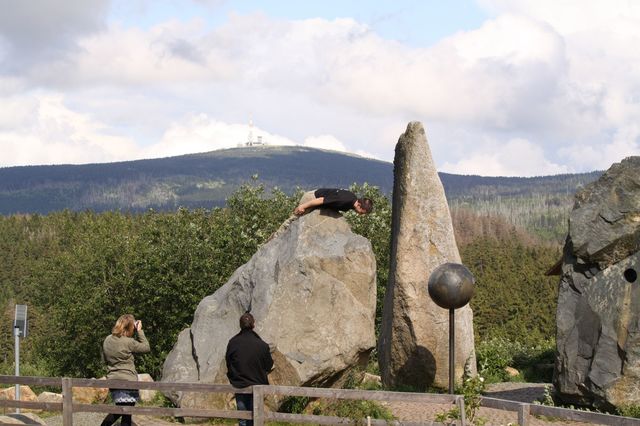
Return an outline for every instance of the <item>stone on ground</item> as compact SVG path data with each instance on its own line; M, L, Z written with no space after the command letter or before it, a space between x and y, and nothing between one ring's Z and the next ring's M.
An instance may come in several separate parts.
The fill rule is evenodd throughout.
M338 214L320 208L285 224L246 264L237 269L227 283L199 304L191 328L183 330L164 364L162 382L228 383L224 357L228 340L239 331L238 319L245 311L250 310L256 319L256 331L273 349L275 368L270 375L270 383L298 386L314 386L327 387L339 385L349 371L366 363L375 345L374 323L376 300L375 260L370 243L366 238L353 233L345 219ZM231 397L188 393L167 395L183 407L202 406L227 406Z
M460 257L455 240L450 213L444 190L433 161L422 124L418 122L411 122L397 143L394 161L394 175L391 262L385 299L379 346L379 357L383 383L389 387L406 387L423 390L432 385L444 388L448 387L448 311L436 305L429 297L427 287L429 276L435 268L444 263L460 263ZM455 311L455 370L456 380L461 381L466 364L475 375L474 339L471 309L468 305Z
M638 276L640 272L640 157L630 157L614 165L599 179L576 194L574 208L570 215L568 236L564 249L557 312L557 349L554 382L560 397L567 403L582 404L605 408L619 407L627 404L640 405L640 293L640 282Z

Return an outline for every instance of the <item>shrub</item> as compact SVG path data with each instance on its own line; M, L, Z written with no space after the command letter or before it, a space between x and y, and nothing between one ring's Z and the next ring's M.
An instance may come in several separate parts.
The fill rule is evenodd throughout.
M627 417L640 418L640 405L626 405L618 408L618 411L620 415Z
M393 420L394 418L390 411L378 403L373 401L342 400L319 401L313 408L312 414L316 415L335 416L349 418L358 424L368 417L375 419Z
M555 341L551 339L542 341L536 344L525 345L517 341L511 341L504 338L493 338L477 344L476 353L479 371L485 376L489 383L512 380L505 371L505 367L513 367L521 371L521 377L529 381L550 381L550 371L541 370L539 366L553 362L555 354Z
M280 406L280 411L287 413L296 414L302 414L310 402L311 398L307 397L289 396L291 397L286 397Z
M456 389L456 394L461 394L464 396L465 408L465 416L469 424L478 426L482 426L486 424L487 420L486 418L477 416L481 401L481 396L485 387L485 379L479 375L472 377L465 376L462 386ZM443 413L438 414L436 417L437 422L445 423L449 419L453 420L460 419L460 413L458 407L452 409Z

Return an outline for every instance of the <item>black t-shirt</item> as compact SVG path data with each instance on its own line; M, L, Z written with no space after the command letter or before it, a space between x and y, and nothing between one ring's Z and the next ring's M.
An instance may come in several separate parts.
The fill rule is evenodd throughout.
M339 211L346 211L354 208L354 204L357 198L353 192L347 190L331 188L320 188L315 191L314 194L316 198L324 197L322 207L330 208Z
M269 384L267 375L273 365L273 360L270 353L269 346L252 330L243 330L228 341L226 353L227 376L231 384L237 388L241 388L253 385Z

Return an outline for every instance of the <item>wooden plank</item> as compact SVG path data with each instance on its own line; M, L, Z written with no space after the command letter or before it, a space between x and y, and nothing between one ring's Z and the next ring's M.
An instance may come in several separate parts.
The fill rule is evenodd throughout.
M293 414L273 412L266 412L264 415L265 420L274 421L282 421L292 423L306 423L324 425L354 424L354 420L349 418L345 418L329 416L306 415L298 414Z
M276 421L292 423L303 423L323 425L335 425L354 424L356 419L329 416L306 415L298 414L292 414L266 411L265 414L265 420L272 421ZM380 426L394 425L411 426L444 426L444 423L427 421L428 422L416 422L397 420L370 419L371 425ZM368 422L364 419L358 419L360 424Z
M187 408L146 407L134 406L124 406L88 404L73 404L73 412L91 412L102 413L125 414L155 416L186 417L210 417L234 419L252 419L251 412L246 411L207 409Z
M73 405L72 396L73 398L72 389L72 384L71 379L67 378L62 378L63 411L63 426L72 426L73 422Z
M448 403L453 404L456 400L456 395L444 394L411 393L382 391L369 391L345 389L335 389L285 386L268 386L264 388L264 394L295 396L303 396L319 398L344 399L376 401L392 401L415 402L447 404Z
M640 419L611 415L586 411L582 411L563 408L540 405L530 405L530 413L533 415L537 415L553 417L569 420L615 426L640 426Z
M248 394L252 393L251 387L241 389L237 389L230 385L226 384L183 383L157 382L147 382L119 380L80 379L73 379L73 387L93 387L102 388L125 389L145 389L161 391L209 392L226 393L237 393Z
M38 409L48 411L62 411L63 407L63 403L52 403L44 402L26 401L4 400L0 400L0 407L15 408L15 407L31 409Z
M241 393L252 393L251 387L241 389L237 389L230 385L226 384L181 383L157 382L141 382L116 380L83 379L77 378L73 378L72 383L73 387L86 387L107 388L130 389L146 389L162 391L179 391ZM61 378L56 378L29 376L12 376L0 375L0 384L15 384L45 386L61 387Z
M0 384L16 384L27 385L50 386L61 387L61 379L59 378L40 377L34 376L14 376L0 375Z
M501 410L517 412L521 403L519 402L501 399L485 397L481 397L480 403L482 407L492 408Z

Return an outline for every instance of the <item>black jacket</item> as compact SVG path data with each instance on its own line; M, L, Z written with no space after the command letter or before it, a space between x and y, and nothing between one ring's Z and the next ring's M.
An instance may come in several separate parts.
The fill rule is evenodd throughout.
M268 384L267 374L273 366L273 360L270 353L269 346L252 330L241 330L238 334L231 338L228 344L225 357L227 368L227 376L231 384L237 388L242 388L253 385Z
M314 195L317 198L324 198L323 204L319 207L328 208L338 211L346 211L354 209L354 204L357 199L356 195L353 192L346 190L334 188L322 188L315 190Z

